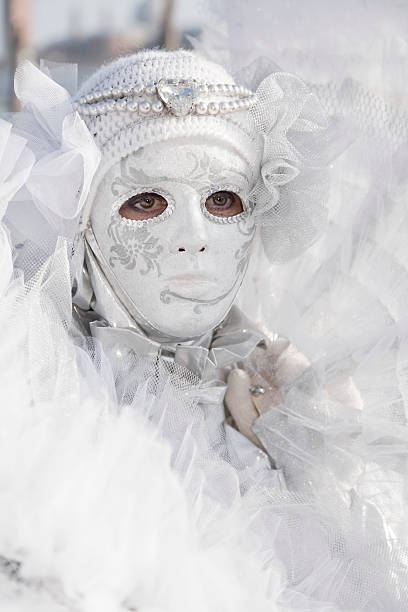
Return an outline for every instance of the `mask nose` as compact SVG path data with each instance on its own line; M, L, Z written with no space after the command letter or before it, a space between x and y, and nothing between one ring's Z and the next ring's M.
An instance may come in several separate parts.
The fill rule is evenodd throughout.
M204 245L199 248L194 244L195 245L179 246L176 250L176 252L183 253L193 254L200 253L204 252L206 249L206 245ZM184 244L186 244L186 241L184 241Z
M186 188L185 199L174 213L174 227L169 237L170 252L181 256L184 255L197 256L206 253L209 247L209 241L208 228L206 225L206 220L201 211L199 196L195 193L190 193Z

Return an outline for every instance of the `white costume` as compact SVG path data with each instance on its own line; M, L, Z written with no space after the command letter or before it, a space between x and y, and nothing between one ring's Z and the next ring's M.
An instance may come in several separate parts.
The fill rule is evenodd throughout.
M359 222L346 207L341 227L332 222L310 252L280 270L270 263L287 261L315 242L325 225L333 133L316 97L297 77L279 72L253 77L252 83L235 81L222 67L191 52L145 51L102 68L83 85L74 99L50 77L68 82L69 73L25 64L18 70L16 91L25 108L13 125L1 122L0 189L2 225L1 325L6 337L1 346L2 442L0 449L2 611L142 611L403 610L408 601L403 502L406 483L405 373L407 357L402 311L408 277L405 270L403 184L395 185L387 208L376 219L363 207ZM253 323L233 304L249 267L239 300L257 321ZM333 180L339 199L345 186L334 164ZM392 244L396 260L386 259ZM348 158L335 162L347 169Z

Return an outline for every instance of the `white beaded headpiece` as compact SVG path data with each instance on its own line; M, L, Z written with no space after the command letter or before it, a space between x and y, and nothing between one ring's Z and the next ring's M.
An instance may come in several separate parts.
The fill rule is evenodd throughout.
M179 117L192 113L200 115L212 115L223 114L251 108L256 103L256 96L248 89L242 86L227 84L198 83L196 79L191 78L187 79L162 79L157 83L144 85L140 83L130 87L108 89L101 91L97 91L82 97L76 107L81 115L98 115L113 111L128 111L138 113L142 116L155 115L167 112Z
M128 57L124 57L100 69L83 84L76 98L76 105L102 153L102 162L94 182L88 205L84 211L82 225L86 222L93 196L99 182L108 169L118 160L149 144L173 138L206 137L224 142L246 159L250 167L256 167L262 149L260 136L249 110L256 103L256 96L248 89L236 84L233 78L219 65L200 57L194 52L183 50L172 51L154 50L145 50Z
M253 78L246 77L246 84L256 90L256 94L236 83L232 76L220 65L202 58L194 52L182 50L173 51L145 50L103 67L87 80L79 91L76 100L78 110L102 153L102 160L83 211L80 228L85 228L99 183L110 167L122 158L152 143L172 139L205 138L228 146L245 159L257 182L251 193L255 217L261 228L261 236L265 251L272 261L284 261L300 252L315 239L326 220L325 204L328 187L325 153L327 144L326 121L319 104L304 83L290 74L276 72L265 75L260 82L255 68Z

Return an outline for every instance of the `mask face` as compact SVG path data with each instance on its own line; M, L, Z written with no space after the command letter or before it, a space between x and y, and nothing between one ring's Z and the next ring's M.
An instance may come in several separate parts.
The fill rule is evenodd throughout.
M252 173L244 159L223 145L205 140L174 140L150 145L115 164L105 176L99 187L92 209L91 222L94 235L103 257L102 268L107 265L117 284L129 297L137 314L137 321L141 326L167 337L181 340L197 337L217 326L228 312L244 277L254 233L254 224L248 199L253 181Z

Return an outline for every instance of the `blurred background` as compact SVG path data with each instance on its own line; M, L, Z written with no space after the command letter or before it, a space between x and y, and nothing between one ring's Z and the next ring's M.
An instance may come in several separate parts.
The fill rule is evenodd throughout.
M204 0L0 0L2 7L0 18L0 112L15 110L16 103L13 93L13 77L17 63L27 58L37 63L42 58L53 61L78 63L80 80L87 77L98 66L121 55L130 53L144 47L162 47L170 49L180 47L191 48L190 36L198 36L205 17Z
M395 105L407 106L408 59L408 0L273 0L0 0L0 114L17 108L13 92L13 77L17 64L26 58L36 63L41 59L78 64L80 82L103 63L145 47L190 48L192 38L200 39L198 46L228 68L233 74L259 57L267 57L282 69L297 74L309 83L332 81L341 82L348 78L355 79L367 89L389 99Z

